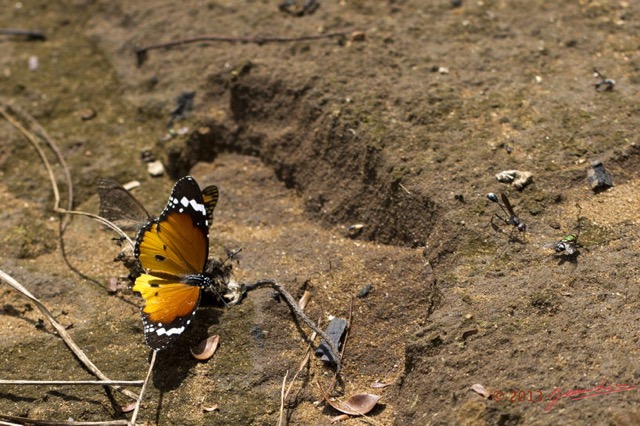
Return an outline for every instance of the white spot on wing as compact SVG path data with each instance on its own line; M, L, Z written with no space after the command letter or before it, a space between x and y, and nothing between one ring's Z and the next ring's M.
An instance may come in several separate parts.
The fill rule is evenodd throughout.
M170 336L174 334L180 335L185 329L184 325L183 327L173 328L167 330L164 328L158 328L155 333L159 336L165 335Z
M191 200L190 202L191 206L194 210L199 211L205 216L206 216L206 210L204 204L197 203L195 200Z

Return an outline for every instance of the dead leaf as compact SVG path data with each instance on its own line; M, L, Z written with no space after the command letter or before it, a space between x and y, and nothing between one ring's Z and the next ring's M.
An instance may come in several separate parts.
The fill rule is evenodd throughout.
M213 335L204 340L194 347L191 350L192 355L195 359L205 361L211 358L214 354L217 349L220 339L219 335Z
M355 416L366 414L373 409L381 397L373 394L357 394L344 401L334 401L326 400L330 405L337 410L343 413Z

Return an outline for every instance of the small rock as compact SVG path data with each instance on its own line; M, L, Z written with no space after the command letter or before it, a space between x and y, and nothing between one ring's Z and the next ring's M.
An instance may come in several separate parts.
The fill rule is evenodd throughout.
M131 181L126 183L122 185L127 191L131 191L133 189L140 187L141 185L140 181L134 180Z
M28 67L29 71L35 71L38 69L39 65L39 60L37 56L29 56L28 61Z
M150 176L154 177L158 177L163 175L165 171L164 167L161 161L157 160L147 164L147 170Z
M591 163L592 167L588 170L587 174L587 178L592 190L595 192L600 192L614 186L612 180L611 176L604 166L601 160L596 160Z
M509 183L517 189L521 190L525 187L532 182L532 173L527 171L507 170L508 171L503 171L495 175L496 179L500 182L505 183Z
M88 121L96 117L97 113L94 109L90 108L86 108L79 111L78 110L78 115L81 119L83 121Z

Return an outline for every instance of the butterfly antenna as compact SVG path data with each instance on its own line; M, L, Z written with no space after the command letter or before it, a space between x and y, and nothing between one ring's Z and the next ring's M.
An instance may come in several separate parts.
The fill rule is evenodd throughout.
M238 249L231 250L227 249L225 250L227 257L222 263L223 265L229 261L232 260L236 260L237 263L239 260L239 254L242 250L242 248L236 248Z

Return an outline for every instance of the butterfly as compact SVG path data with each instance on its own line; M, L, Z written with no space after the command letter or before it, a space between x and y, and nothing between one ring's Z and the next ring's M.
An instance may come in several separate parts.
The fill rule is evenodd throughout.
M139 230L133 255L139 262L144 272L136 278L132 291L140 293L145 302L141 310L146 343L154 350L164 349L183 333L194 317L203 289L211 289L215 291L220 288L220 277L224 278L226 272L220 268L220 263L208 262L209 244L208 230L218 196L217 188L213 186L201 191L196 181L192 177L188 176L181 179L175 184L166 207L157 219L151 220Z
M105 178L100 178L97 182L100 201L99 214L102 217L112 222L123 230L127 231L138 230L153 218L144 207L130 192L117 182L113 180ZM212 185L202 190L202 195L207 214L207 218L210 225L213 218L213 211L217 203L219 195L217 187Z

